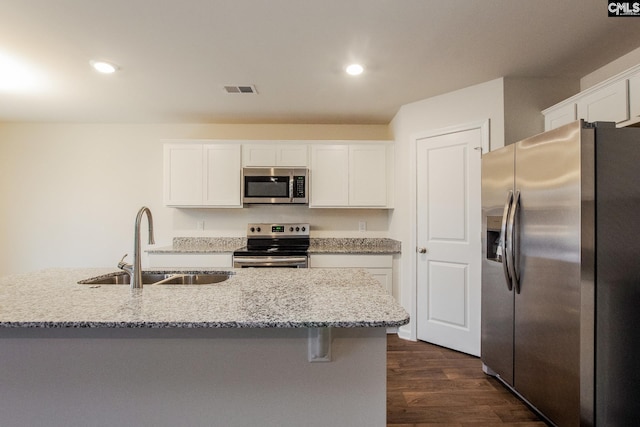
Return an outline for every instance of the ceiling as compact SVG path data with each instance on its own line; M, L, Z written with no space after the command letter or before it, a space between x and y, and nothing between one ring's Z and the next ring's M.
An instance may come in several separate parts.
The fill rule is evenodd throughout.
M0 5L0 79L7 60L21 63L20 76L32 77L33 86L18 90L0 82L0 122L29 121L83 122L244 123L310 123L387 124L402 105L504 76L579 78L640 46L640 18L608 18L604 0L174 0L119 0L99 1L77 0L1 0ZM115 62L121 69L113 75L98 75L88 65L93 58ZM224 85L254 85L259 94L227 94ZM359 78L346 75L342 69L351 62L360 62L367 68Z

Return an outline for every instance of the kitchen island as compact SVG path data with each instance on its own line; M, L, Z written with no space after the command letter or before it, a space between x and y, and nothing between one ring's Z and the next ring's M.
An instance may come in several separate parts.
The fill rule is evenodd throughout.
M386 414L386 328L408 323L408 315L371 276L360 270L302 269L236 269L227 281L208 285L147 285L141 290L131 291L127 285L80 285L76 281L112 271L103 269L58 269L0 278L0 425L61 426L109 425L132 426L248 426L324 426L328 425L385 426ZM317 363L316 352L325 355L328 346L330 361Z

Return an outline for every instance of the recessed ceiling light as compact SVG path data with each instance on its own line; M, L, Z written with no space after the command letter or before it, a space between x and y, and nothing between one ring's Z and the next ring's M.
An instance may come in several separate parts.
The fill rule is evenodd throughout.
M349 75L356 76L362 74L364 70L363 66L359 64L352 64L348 66L347 66L345 70Z
M97 61L93 60L89 62L93 68L100 73L109 74L113 73L118 70L118 67L115 65L105 61Z

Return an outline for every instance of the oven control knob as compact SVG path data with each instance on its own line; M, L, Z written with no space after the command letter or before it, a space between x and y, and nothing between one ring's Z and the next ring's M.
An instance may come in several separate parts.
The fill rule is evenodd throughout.
M259 232L261 231L261 228L259 227L258 226L256 230L258 231L256 232Z
M306 227L303 226L302 229L303 232L306 231Z
M289 230L291 232L295 229L292 227L290 227Z
M296 231L299 232L300 231L300 227L296 227Z
M255 232L255 228L253 227L251 227L250 230L251 232Z

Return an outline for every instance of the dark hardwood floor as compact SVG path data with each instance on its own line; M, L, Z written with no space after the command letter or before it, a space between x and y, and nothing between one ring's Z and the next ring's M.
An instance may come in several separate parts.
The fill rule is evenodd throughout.
M424 427L435 426L444 427L499 426L542 427L547 426L527 406L511 393L495 379L484 374L481 367L481 362L478 358L423 342L412 342L400 339L394 334L389 334L387 343L387 427Z

